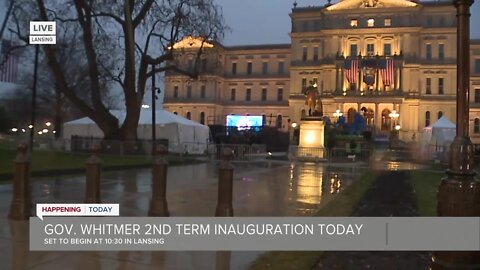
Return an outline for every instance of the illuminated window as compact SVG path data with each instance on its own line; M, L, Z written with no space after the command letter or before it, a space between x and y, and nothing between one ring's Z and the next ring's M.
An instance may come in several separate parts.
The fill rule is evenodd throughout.
M389 27L387 26L391 26L391 20L392 19L388 18L384 20L384 26Z
M358 27L358 20L356 19L352 19L350 22L350 26L353 27Z
M374 22L375 22L373 18L371 18L367 20L367 26L370 27L374 27Z

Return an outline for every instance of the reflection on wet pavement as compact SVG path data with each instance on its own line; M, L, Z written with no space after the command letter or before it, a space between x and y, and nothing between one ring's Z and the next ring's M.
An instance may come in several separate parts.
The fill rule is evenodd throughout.
M235 163L234 195L233 193L235 216L298 216L311 215L340 192L365 170L356 164L336 165L321 163L297 163L266 162L262 163ZM6 218L12 191L11 185L0 185L0 269L113 269L117 270L124 269L243 269L262 252L143 252L136 251L106 252L28 252L28 224L24 222L9 222ZM213 216L215 209L217 196L217 165L207 163L191 165L170 167L168 172L167 197L171 216ZM101 199L109 203L120 203L120 216L147 216L151 182L151 173L149 169L103 173ZM84 197L84 175L36 179L32 184L32 197L34 203L58 202L69 203L82 202Z

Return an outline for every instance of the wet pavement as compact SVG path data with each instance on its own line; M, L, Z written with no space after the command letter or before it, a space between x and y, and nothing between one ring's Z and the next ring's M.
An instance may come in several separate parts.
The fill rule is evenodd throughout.
M413 188L410 182L410 174L406 171L389 170L381 172L375 181L363 196L354 211L353 216L418 216L416 201ZM382 270L424 270L429 269L430 261L432 256L429 252L421 251L333 251L331 252L324 252L319 259L315 270L357 270L361 269Z
M300 216L311 215L345 188L367 168L363 163L347 164L268 162L235 164L233 204L235 216ZM24 222L9 222L6 218L11 199L12 185L0 185L0 269L113 269L117 270L130 269L245 269L261 252L139 252L135 251L109 252L28 252L28 225ZM212 163L170 167L168 172L167 199L171 216L213 216L216 207L217 191L217 166ZM148 169L104 173L102 179L102 200L107 203L120 203L120 216L147 216L148 206L150 197L151 173ZM32 183L32 195L33 203L81 203L84 198L84 176L69 176L35 179Z

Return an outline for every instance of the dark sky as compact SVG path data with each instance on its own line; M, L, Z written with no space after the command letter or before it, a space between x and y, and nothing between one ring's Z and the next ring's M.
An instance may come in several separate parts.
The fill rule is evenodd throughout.
M225 36L223 43L225 45L266 44L273 43L290 43L290 39L288 35L291 25L289 14L295 0L215 0L223 9L223 13L227 24L231 29ZM472 16L471 19L471 38L480 38L480 0L476 0L471 9ZM316 6L323 5L328 1L312 0L296 0L299 7L314 5Z

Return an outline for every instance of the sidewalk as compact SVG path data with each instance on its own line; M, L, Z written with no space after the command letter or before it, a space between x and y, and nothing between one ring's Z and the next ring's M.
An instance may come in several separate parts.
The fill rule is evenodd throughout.
M28 225L24 222L9 222L6 218L10 203L12 189L11 185L0 185L0 269L46 269L51 270L60 269L64 270L75 269L166 269L170 270L207 269L246 269L248 264L263 252L139 252L135 251L123 252L28 252ZM311 215L336 195L330 193L330 173L334 171L340 175L342 180L342 188L349 185L355 177L353 173L360 174L363 169L329 167L325 164L297 164L293 166L283 163L271 162L235 164L234 197L234 216L296 216ZM168 173L167 196L171 216L213 216L216 207L217 191L217 168L213 163L169 167ZM147 216L151 182L149 169L115 172L104 172L102 184L102 200L109 203L120 203L120 216ZM84 195L84 176L69 176L38 179L32 182L32 197L34 203L60 202L67 203L82 202Z
M412 187L408 181L410 175L405 171L389 171L381 174L366 193L352 216L418 216L416 208L416 203ZM429 269L431 254L427 252L412 252L408 251L398 252L347 251L345 252L324 252L320 258L315 270L361 270L365 269L376 270L425 270Z

